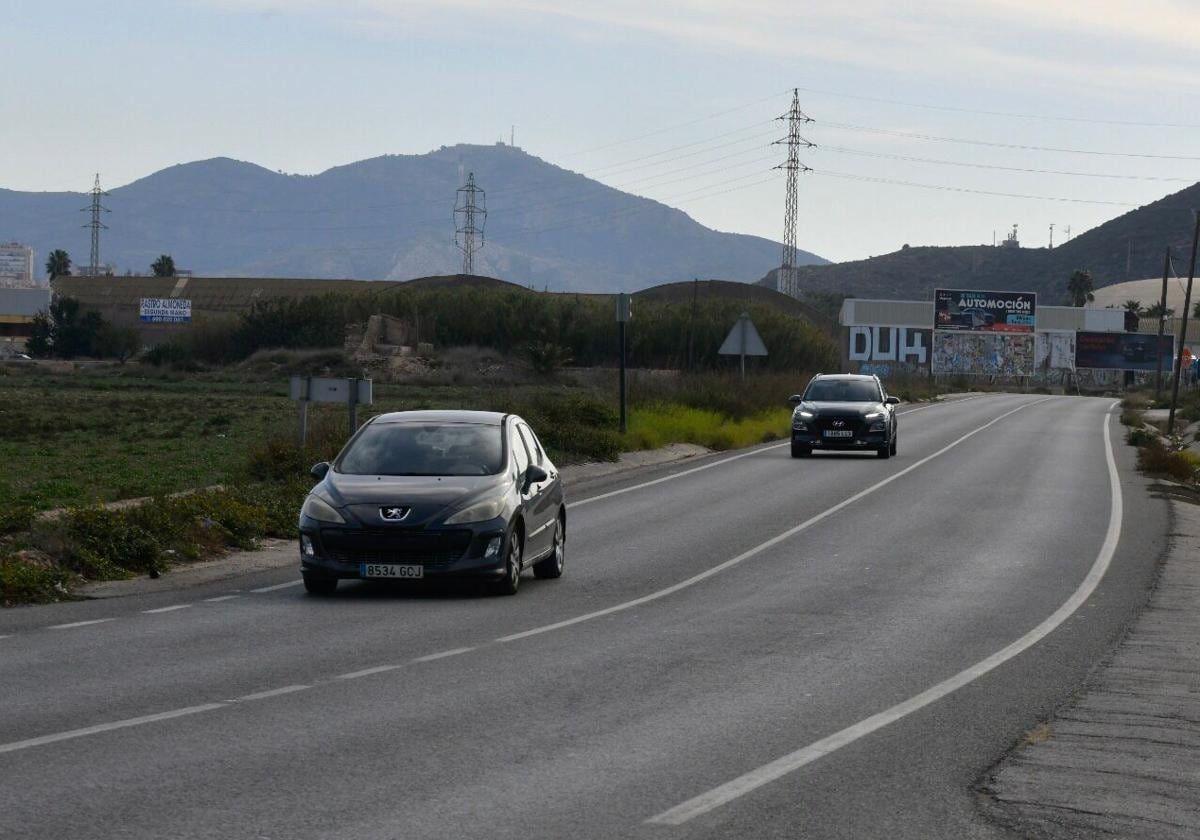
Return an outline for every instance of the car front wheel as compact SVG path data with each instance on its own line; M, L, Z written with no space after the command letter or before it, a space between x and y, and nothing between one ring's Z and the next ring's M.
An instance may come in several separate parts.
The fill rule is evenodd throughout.
M812 453L812 448L809 446L793 443L791 446L791 457L798 458L809 457Z
M497 594L504 595L515 595L519 590L523 549L522 540L520 535L515 529L510 535L508 542L508 551L506 557L504 576L496 587Z
M541 579L553 579L561 577L565 564L565 532L561 518L556 522L552 553L545 559L533 565L534 576Z
M305 590L309 594L317 596L326 596L331 595L337 590L338 582L337 578L329 578L319 577L308 574L303 574L302 577Z

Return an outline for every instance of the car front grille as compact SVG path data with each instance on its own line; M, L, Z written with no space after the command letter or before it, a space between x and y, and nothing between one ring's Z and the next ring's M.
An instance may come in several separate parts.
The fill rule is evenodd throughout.
M816 426L818 430L843 430L853 432L856 437L861 435L866 429L859 415L826 415L822 414L816 420ZM835 421L841 421L843 425L835 425Z
M462 530L432 531L419 530L415 531L393 530L386 531L327 529L321 532L321 541L326 556L332 560L344 563L398 563L419 564L428 567L446 566L460 559L471 545L472 531Z

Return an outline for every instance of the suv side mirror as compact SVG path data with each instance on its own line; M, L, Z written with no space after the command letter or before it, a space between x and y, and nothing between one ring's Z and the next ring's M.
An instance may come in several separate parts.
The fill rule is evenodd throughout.
M897 405L900 403L900 399L895 396L889 396L885 398L885 403L889 405Z
M319 462L310 467L310 475L315 479L319 481L323 479L327 474L330 468L330 464L327 462Z
M794 394L788 398L788 402L793 405L797 405L801 403L803 399L802 395Z

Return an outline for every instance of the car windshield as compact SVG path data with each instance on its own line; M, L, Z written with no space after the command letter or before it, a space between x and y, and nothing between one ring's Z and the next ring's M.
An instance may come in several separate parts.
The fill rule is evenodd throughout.
M367 426L339 461L336 468L341 473L361 475L432 476L462 476L495 474L501 472L503 452L501 426L466 423L428 424L405 423L377 423Z
M811 382L804 396L805 401L828 402L878 402L882 399L877 385L873 381L861 380L828 379Z

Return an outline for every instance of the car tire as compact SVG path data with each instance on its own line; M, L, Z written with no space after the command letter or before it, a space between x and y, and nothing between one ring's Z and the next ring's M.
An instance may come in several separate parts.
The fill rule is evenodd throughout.
M552 553L547 558L533 565L533 571L536 578L543 579L555 579L562 576L565 564L565 531L561 515L555 525Z
M898 447L898 437L895 435L893 435L891 440L889 449L890 451L890 455L894 456L897 455Z
M891 455L891 447L889 443L877 449L877 456L882 459L888 459Z
M794 444L791 445L791 457L796 458L803 458L811 456L812 452L812 448L809 446Z
M308 574L302 574L303 584L305 589L308 594L316 596L328 596L335 593L338 585L338 580L335 578L320 577Z
M520 583L521 567L523 556L523 541L518 531L514 529L509 535L508 546L506 554L504 577L498 582L495 588L496 594L508 596L514 595L518 592Z

